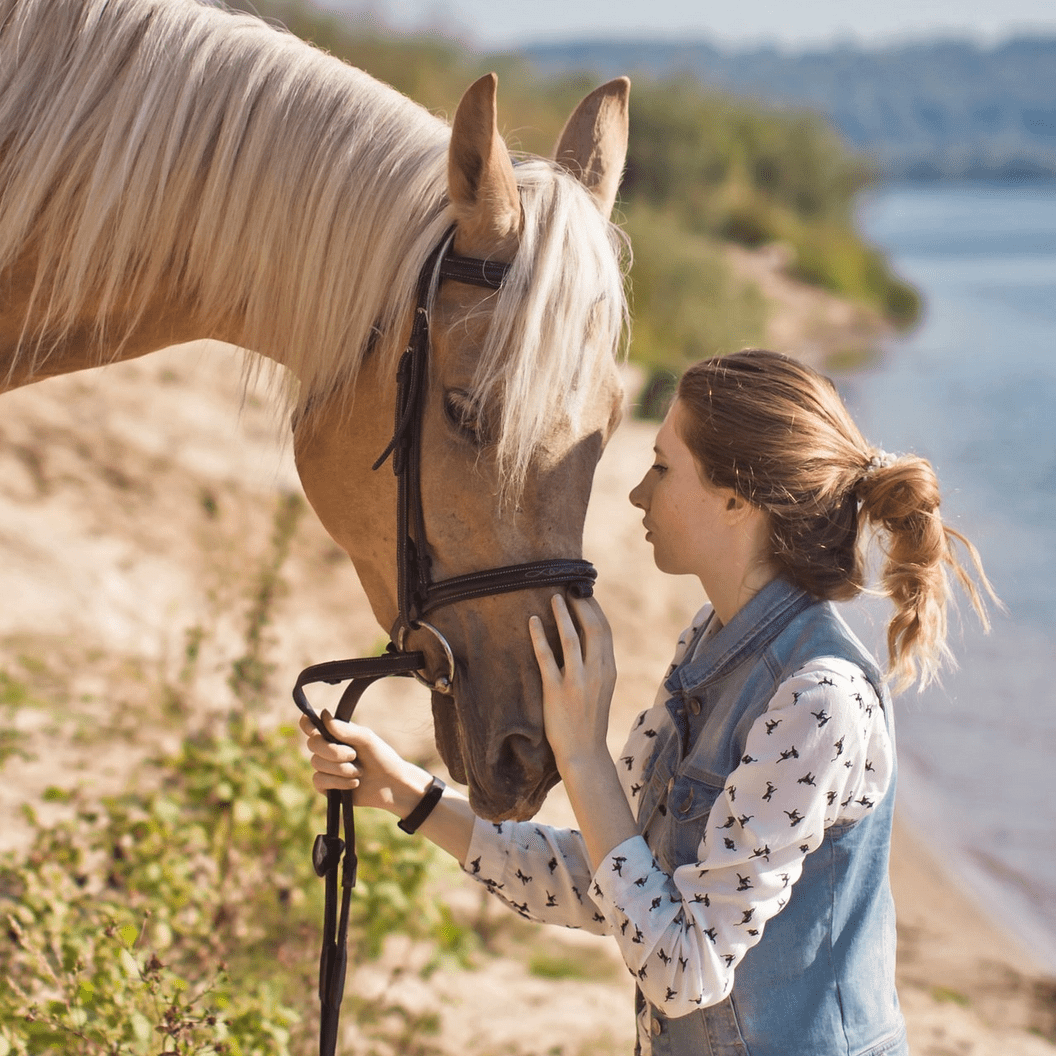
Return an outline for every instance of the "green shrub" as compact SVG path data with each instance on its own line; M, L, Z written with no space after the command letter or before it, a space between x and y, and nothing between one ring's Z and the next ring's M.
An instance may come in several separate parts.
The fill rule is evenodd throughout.
M161 1050L178 1053L223 1052L285 1056L297 1041L307 1044L314 1011L314 968L321 915L321 884L310 865L310 847L321 822L321 798L310 789L310 769L292 745L293 729L264 731L235 718L218 734L193 737L172 757L153 764L146 777L157 784L152 791L129 791L96 804L54 790L48 798L71 798L72 819L47 828L28 810L35 837L27 853L0 858L0 906L10 941L0 954L0 1054L154 1054ZM426 889L439 864L428 842L408 839L388 825L363 813L357 820L361 883L352 902L351 959L377 958L387 937L395 933L435 944L434 964L444 955L466 956L472 937Z
M653 371L678 374L689 362L759 343L766 329L767 307L758 287L735 276L717 242L714 238L686 231L671 212L640 206L628 209L626 225L634 246L631 288L633 317L632 344L635 360Z
M298 748L300 734L292 725L270 730L245 717L247 704L271 692L267 629L303 501L279 497L270 549L253 581L242 653L228 681L243 709L185 739L176 752L146 764L133 789L99 800L53 788L43 798L67 804L68 819L48 826L27 806L30 840L26 850L0 855L0 916L9 940L0 946L0 1056L187 1056L214 1052L245 1056L283 1056L308 1049L316 1028L315 994L323 888L310 863L314 836L325 824L324 800L311 788L311 769ZM476 944L470 929L460 926L430 888L449 865L427 841L408 839L387 821L362 810L356 818L361 880L350 909L350 964L378 958L391 935L426 943L425 973L450 956L464 960ZM345 1021L356 1019L371 1051L426 1052L435 1023L387 996L369 1007L349 994ZM200 628L192 628L176 686L157 686L160 705L180 699L179 716L189 715L194 674L205 636ZM0 686L12 705L29 699L12 679Z
M793 248L795 277L868 305L901 327L911 324L920 312L916 292L891 272L883 256L863 242L855 227L854 200L873 178L865 161L848 150L822 118L803 112L769 109L751 102L708 92L687 78L638 83L632 93L628 163L622 194L631 207L645 203L674 217L684 236L696 232L754 248L779 241ZM639 242L631 233L637 254Z

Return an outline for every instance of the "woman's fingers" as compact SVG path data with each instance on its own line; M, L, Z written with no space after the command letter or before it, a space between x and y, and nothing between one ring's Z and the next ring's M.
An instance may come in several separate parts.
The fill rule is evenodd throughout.
M582 661L582 646L579 633L574 620L563 595L555 594L550 601L562 646L565 670L568 670L570 660Z
M300 728L306 735L306 742L311 755L310 763L316 772L313 776L313 785L318 791L352 789L359 786L362 772L357 762L360 754L351 742L362 740L362 728L334 718L324 711L322 718L328 729L341 740L337 742L326 740L307 716L302 716L299 721Z
M575 601L575 614L583 630L583 643L584 655L587 662L597 664L606 668L613 665L613 657L611 628L600 606L593 598L589 598Z
M359 778L347 778L321 772L315 772L312 778L312 783L316 790L322 792L330 790L349 790L358 788L360 784Z
M611 635L606 618L594 599L573 599L571 608L562 594L555 594L550 601L562 649L564 664L558 665L540 619L534 615L529 622L529 630L537 660L544 677L557 678L562 674L568 675L571 669L585 667L597 662L604 663L611 652Z
M320 733L311 721L303 718L299 721L310 752L314 786L318 791L355 789L355 805L392 809L396 789L401 789L412 772L415 779L421 771L404 761L394 749L367 727L333 718L326 710L320 715L326 730L338 739L333 743Z
M585 645L602 641L608 636L609 630L608 622L598 602L592 597L572 600L572 610L582 633L582 639Z
M307 745L312 754L337 762L351 762L359 756L356 749L350 745L342 743L336 743L328 741L315 731L307 738Z
M358 753L355 745L363 740L364 729L353 724L332 717L324 710L322 717L324 723L333 735L340 739L336 742L328 741L307 717L302 715L299 724L301 729L307 736L307 746L312 753L338 761L346 762L355 759Z
M343 759L335 759L313 752L311 759L311 765L318 771L343 776L354 776L359 774L360 768L353 760Z
M559 666L540 620L533 616L528 624L542 679L544 721L547 737L558 761L559 769L581 750L604 750L608 715L615 675L608 624L594 599L573 599L569 602L561 595L554 595L551 604L558 638L563 654L563 666Z
M545 632L541 619L534 615L529 618L529 632L537 662L544 682L554 682L559 676L559 669Z

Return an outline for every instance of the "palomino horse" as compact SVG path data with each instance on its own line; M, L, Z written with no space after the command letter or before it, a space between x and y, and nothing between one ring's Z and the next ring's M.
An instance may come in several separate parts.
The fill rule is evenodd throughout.
M218 10L192 0L0 0L0 391L202 337L233 343L279 365L295 423L294 450L305 492L325 527L351 557L379 624L388 631L396 621L394 477L370 470L393 430L396 361L408 338L419 270L452 223L456 253L512 265L499 292L451 280L440 285L430 305L432 345L423 428L421 477L426 529L436 580L508 564L580 555L582 526L595 463L621 412L616 355L625 324L621 236L609 222L626 150L628 81L620 79L595 90L572 114L558 142L556 160L511 161L496 126L494 75L469 87L450 127L390 88L257 19ZM548 615L547 591L536 589L448 606L433 620L454 649L457 673L454 696L432 695L437 745L454 778L468 783L474 808L489 819L532 816L557 776L542 730L540 688L527 630L528 614ZM415 631L406 646L424 651L431 674L446 663L431 635Z

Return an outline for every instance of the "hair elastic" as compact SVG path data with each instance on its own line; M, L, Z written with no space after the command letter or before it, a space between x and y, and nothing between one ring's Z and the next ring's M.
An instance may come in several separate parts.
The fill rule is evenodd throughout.
M894 464L901 456L884 451L883 449L877 448L867 464L865 471L866 476L870 475L878 470L888 468Z

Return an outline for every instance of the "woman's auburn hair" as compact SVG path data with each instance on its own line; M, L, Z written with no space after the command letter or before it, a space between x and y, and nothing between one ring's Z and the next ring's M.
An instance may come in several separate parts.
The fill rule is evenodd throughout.
M685 370L677 388L681 437L693 454L704 478L717 487L730 489L769 515L772 559L791 582L820 599L839 601L853 599L866 588L866 539L875 539L883 553L879 593L890 598L895 610L886 628L890 671L896 690L934 681L943 662L954 663L947 645L947 608L951 601L950 572L961 583L985 628L990 626L980 589L995 597L973 544L941 520L939 484L930 462L912 454L887 459L863 437L830 379L787 355L759 349L747 350L702 361ZM982 588L971 578L954 551L955 540L963 546Z

